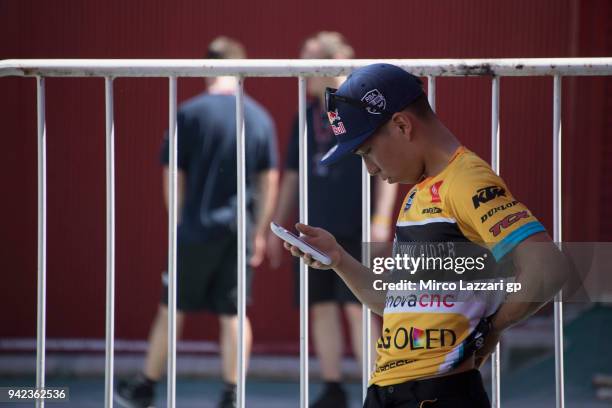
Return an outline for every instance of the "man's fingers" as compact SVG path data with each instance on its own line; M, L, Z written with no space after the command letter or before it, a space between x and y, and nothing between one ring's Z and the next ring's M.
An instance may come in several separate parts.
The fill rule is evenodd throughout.
M318 261L314 261L310 266L313 268L318 269L324 269L322 264Z
M296 246L294 246L286 242L284 242L283 246L284 244L285 249L289 250L293 256L300 257L301 257L304 255L302 251Z
M286 242L282 245L284 245L285 249L289 250L294 257L300 257L304 259L305 264L313 268L320 269L327 269L322 263L314 259L311 254L305 253L303 252L297 247Z
M301 257L304 255L302 251L300 251L298 247L290 245L291 244L285 244L285 247L290 251L292 255L297 257Z
M300 232L306 235L312 236L313 235L316 233L316 228L305 224L299 223L296 224L296 229Z

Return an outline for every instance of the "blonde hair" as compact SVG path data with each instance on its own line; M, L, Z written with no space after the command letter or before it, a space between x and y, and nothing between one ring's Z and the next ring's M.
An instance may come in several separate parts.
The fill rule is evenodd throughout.
M216 59L242 59L246 58L246 52L244 46L236 40L225 36L218 36L209 44L207 52L207 58Z
M329 59L342 58L350 59L354 57L354 50L348 43L345 37L341 33L332 31L321 31L306 39L305 44L310 41L316 41L320 46L323 53L323 58Z

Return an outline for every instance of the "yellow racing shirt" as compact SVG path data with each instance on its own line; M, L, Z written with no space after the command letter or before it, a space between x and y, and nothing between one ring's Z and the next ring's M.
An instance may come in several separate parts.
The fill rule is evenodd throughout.
M494 173L488 164L466 148L460 147L442 172L413 187L404 200L397 221L394 246L408 242L471 242L480 245L499 262L517 245L531 235L546 230L523 204L515 199L502 179ZM467 339L482 318L492 315L499 307L506 294L490 297L484 302L478 293L462 292L462 301L457 301L459 293L416 290L412 292L406 291L387 291L381 337L377 343L377 361L370 383L385 386L444 373L455 367L467 356L464 349Z

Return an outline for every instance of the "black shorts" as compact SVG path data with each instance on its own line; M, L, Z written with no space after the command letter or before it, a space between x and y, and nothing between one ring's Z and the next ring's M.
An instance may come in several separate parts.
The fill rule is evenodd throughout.
M347 303L360 303L355 296L340 277L332 270L321 270L309 268L308 279L309 285L308 289L309 293L309 305L326 302L334 302L342 304ZM338 239L338 242L347 252L358 260L361 260L361 252L362 248L361 241ZM300 293L299 264L299 258L295 258L294 269L294 297L296 306L299 306Z
M183 311L199 311L206 310L216 314L237 315L237 247L236 236L229 235L225 237L219 237L210 242L193 244L179 244L177 250L177 309ZM248 250L247 253L247 272L246 277L247 301L249 297L252 277L252 271L248 264ZM167 273L163 272L162 277L163 286L161 302L167 305Z
M404 408L490 408L490 402L484 387L479 370L474 369L465 372L431 379L408 381L403 383L387 386L381 386L373 385L368 388L366 399L363 408L399 407Z

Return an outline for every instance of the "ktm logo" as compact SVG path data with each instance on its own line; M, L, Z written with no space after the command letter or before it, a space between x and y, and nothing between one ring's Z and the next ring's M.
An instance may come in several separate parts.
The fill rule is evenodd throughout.
M518 212L507 216L499 222L492 226L489 230L493 235L495 238L501 233L503 229L506 229L518 221L523 218L529 218L529 212L525 210L524 211Z
M472 196L473 204L475 209L479 208L480 204L486 203L492 200L497 197L505 196L505 191L502 187L496 186L487 186L489 187L482 188L477 190L476 195Z

